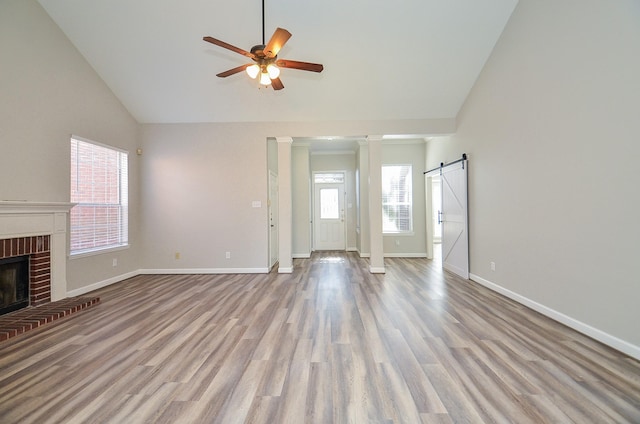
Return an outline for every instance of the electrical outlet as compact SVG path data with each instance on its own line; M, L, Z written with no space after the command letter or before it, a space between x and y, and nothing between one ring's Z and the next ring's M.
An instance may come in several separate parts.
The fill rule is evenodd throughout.
M491 271L495 271L496 270L496 266L495 262L491 261L493 262L490 262L490 267Z
M226 252L225 257L227 258L225 259L230 259L231 257L231 252Z
M112 261L112 266L115 267L118 265L118 259L116 258L115 257Z
M400 246L400 240L395 240L395 244L396 246Z
M176 252L174 256L175 260L179 260L181 256L180 253L181 252Z

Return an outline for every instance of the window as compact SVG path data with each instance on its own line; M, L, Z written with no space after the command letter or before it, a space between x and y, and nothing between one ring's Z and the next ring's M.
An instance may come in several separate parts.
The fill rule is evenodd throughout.
M74 255L119 247L128 246L128 154L123 151L72 136L71 141L71 202L78 203L70 211L70 253Z
M382 197L383 219L383 233L403 233L412 231L412 169L411 165L382 165Z
M344 183L344 173L314 173L314 183Z
M320 188L320 219L340 219L339 194L339 189L335 188Z

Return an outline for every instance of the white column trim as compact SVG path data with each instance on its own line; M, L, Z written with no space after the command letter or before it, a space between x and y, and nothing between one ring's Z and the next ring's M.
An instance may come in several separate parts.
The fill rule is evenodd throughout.
M293 216L292 211L292 152L291 154L293 140L292 137L276 137L278 152L278 224L278 233L279 237L278 248L279 255L278 256L279 263L278 268L278 273L293 273L292 242L292 220Z
M381 171L382 161L381 156L382 136L367 136L369 159L369 225L370 247L370 273L385 273L383 243L382 216L382 192Z

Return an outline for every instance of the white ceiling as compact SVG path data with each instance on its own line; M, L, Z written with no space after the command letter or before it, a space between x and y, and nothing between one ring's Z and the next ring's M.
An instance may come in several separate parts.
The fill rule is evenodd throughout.
M260 87L243 73L221 80L215 74L248 62L245 57L202 41L203 36L209 35L246 50L262 42L261 1L255 0L215 1L211 0L38 0L43 7L138 121L142 123L376 120L454 118L459 110L515 7L517 0L358 0L354 1L336 0L266 0L266 40L279 25L294 34L279 54L279 58L322 63L325 69L322 74L286 69L280 75L286 89L277 92Z

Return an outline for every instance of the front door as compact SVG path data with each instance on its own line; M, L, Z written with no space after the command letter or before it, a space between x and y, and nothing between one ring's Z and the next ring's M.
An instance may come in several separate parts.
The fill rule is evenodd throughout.
M315 250L346 250L345 233L345 213L344 206L345 192L344 183L321 183L315 182L314 211L314 232Z

